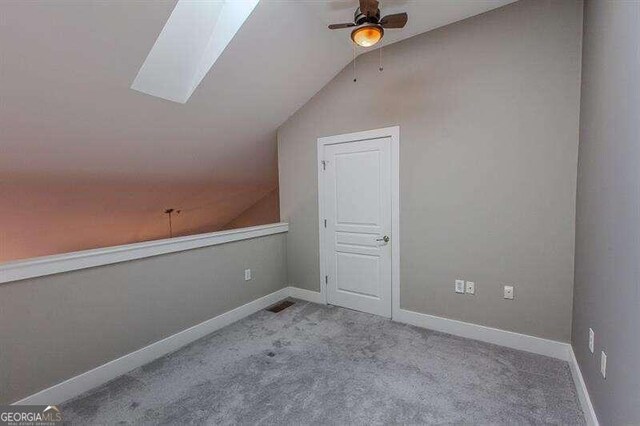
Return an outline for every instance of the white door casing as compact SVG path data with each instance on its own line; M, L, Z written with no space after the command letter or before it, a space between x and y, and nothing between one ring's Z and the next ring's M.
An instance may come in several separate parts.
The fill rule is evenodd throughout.
M318 139L319 171L320 248L321 290L327 302L332 304L388 317L398 310L399 271L398 216L399 210L398 187L398 127L382 129Z

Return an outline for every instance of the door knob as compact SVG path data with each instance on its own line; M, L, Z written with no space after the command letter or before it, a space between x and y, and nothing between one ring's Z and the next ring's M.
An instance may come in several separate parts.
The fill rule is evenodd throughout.
M391 240L390 239L389 237L385 235L384 237L376 239L376 241L387 243Z

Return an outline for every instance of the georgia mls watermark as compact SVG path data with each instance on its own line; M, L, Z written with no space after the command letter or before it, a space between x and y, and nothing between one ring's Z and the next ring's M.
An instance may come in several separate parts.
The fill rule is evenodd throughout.
M58 425L62 423L62 413L56 406L34 405L12 405L10 406L0 406L0 426L43 426Z

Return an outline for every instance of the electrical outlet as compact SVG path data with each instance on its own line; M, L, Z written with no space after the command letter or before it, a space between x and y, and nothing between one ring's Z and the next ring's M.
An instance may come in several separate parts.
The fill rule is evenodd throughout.
M465 281L463 280L455 280L455 292L458 293L464 293L465 291Z
M475 282L467 281L466 284L466 293L473 295L475 294Z
M594 329L589 328L589 335L588 346L591 353L595 353L594 352L595 334L593 330Z
M606 378L607 357L606 353L603 350L601 353L601 355L600 370L603 378Z
M245 269L244 274L245 281L248 281L252 279L251 270L252 269Z
M512 286L506 286L505 284L504 289L504 298L507 299L514 299L514 287Z

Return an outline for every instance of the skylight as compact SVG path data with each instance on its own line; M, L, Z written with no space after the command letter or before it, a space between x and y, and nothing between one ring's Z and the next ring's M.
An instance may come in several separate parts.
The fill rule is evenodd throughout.
M179 0L131 86L132 89L154 96L185 104L209 70L214 64L257 5L260 0Z

